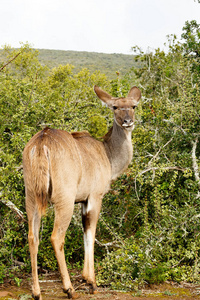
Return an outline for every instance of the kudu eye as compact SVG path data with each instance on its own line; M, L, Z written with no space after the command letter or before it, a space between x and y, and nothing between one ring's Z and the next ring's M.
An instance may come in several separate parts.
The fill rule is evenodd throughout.
M113 108L115 111L118 107L117 106L113 106Z

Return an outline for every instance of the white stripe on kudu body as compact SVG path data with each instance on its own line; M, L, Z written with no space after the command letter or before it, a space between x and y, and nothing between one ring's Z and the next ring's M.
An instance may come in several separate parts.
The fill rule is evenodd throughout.
M54 226L51 240L58 263L62 279L64 292L68 294L68 298L78 298L71 283L65 260L64 249L65 234L71 220L75 202L82 202L82 220L84 231L84 243L85 253L84 258L83 279L90 285L90 293L96 293L96 287L94 267L94 246L96 227L101 207L102 199L104 195L109 189L111 180L116 179L128 166L132 159L133 151L131 140L131 131L133 130L135 118L135 109L141 96L140 90L136 87L131 88L126 98L114 98L95 85L94 90L96 95L112 109L114 113L114 119L113 126L105 136L103 142L96 140L86 132L81 132L69 133L65 131L47 128L37 133L27 144L23 153L23 166L26 196L26 209L28 218L29 230L28 236L32 270L33 283L32 290L34 299L42 300L39 284L37 269L37 257L39 241L39 230L41 217L45 210L49 199L54 204L55 214Z

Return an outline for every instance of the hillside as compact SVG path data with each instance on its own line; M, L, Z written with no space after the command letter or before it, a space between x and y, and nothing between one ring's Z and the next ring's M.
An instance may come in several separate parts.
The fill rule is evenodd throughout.
M80 70L82 68L88 68L92 72L99 70L104 73L110 77L114 77L116 75L116 71L123 75L129 71L132 67L138 65L134 60L134 55L116 54L109 54L90 52L80 51L72 51L52 50L38 49L39 53L39 60L50 68L58 66L60 64L64 65L67 64L72 64L75 68L75 72Z

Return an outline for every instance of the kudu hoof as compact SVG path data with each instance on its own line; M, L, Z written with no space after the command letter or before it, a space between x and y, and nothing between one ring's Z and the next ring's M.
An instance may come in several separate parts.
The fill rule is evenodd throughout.
M42 298L41 294L37 295L32 294L32 298L35 300L42 300Z
M89 293L92 294L97 294L98 292L97 287L92 285L91 283L89 286Z
M75 299L79 298L79 295L74 291L70 288L66 290L64 289L63 288L64 293L68 294L68 299Z

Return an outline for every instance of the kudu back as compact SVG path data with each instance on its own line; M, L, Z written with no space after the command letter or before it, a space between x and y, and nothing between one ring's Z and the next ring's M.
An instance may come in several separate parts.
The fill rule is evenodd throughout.
M41 216L45 211L48 201L53 203L55 211L55 220L51 240L58 263L62 279L64 292L68 294L68 298L77 298L77 294L72 286L65 261L64 248L65 233L70 223L73 213L75 203L82 202L82 220L84 231L84 266L82 275L84 280L89 284L90 293L96 293L96 287L94 265L94 246L96 227L100 211L103 196L109 189L111 181L119 176L128 166L131 161L133 152L131 140L131 133L134 127L135 113L135 109L141 96L140 90L136 87L131 88L126 98L114 98L95 85L94 90L96 95L112 109L114 113L114 119L113 126L104 138L103 143L91 137L88 132L77 132L71 134L65 131L56 129L46 128L33 136L26 146L23 153L23 164L26 198L26 209L28 218L29 230L28 237L31 260L33 283L32 290L34 299L42 299L39 285L37 267L37 257L39 241L39 232Z

